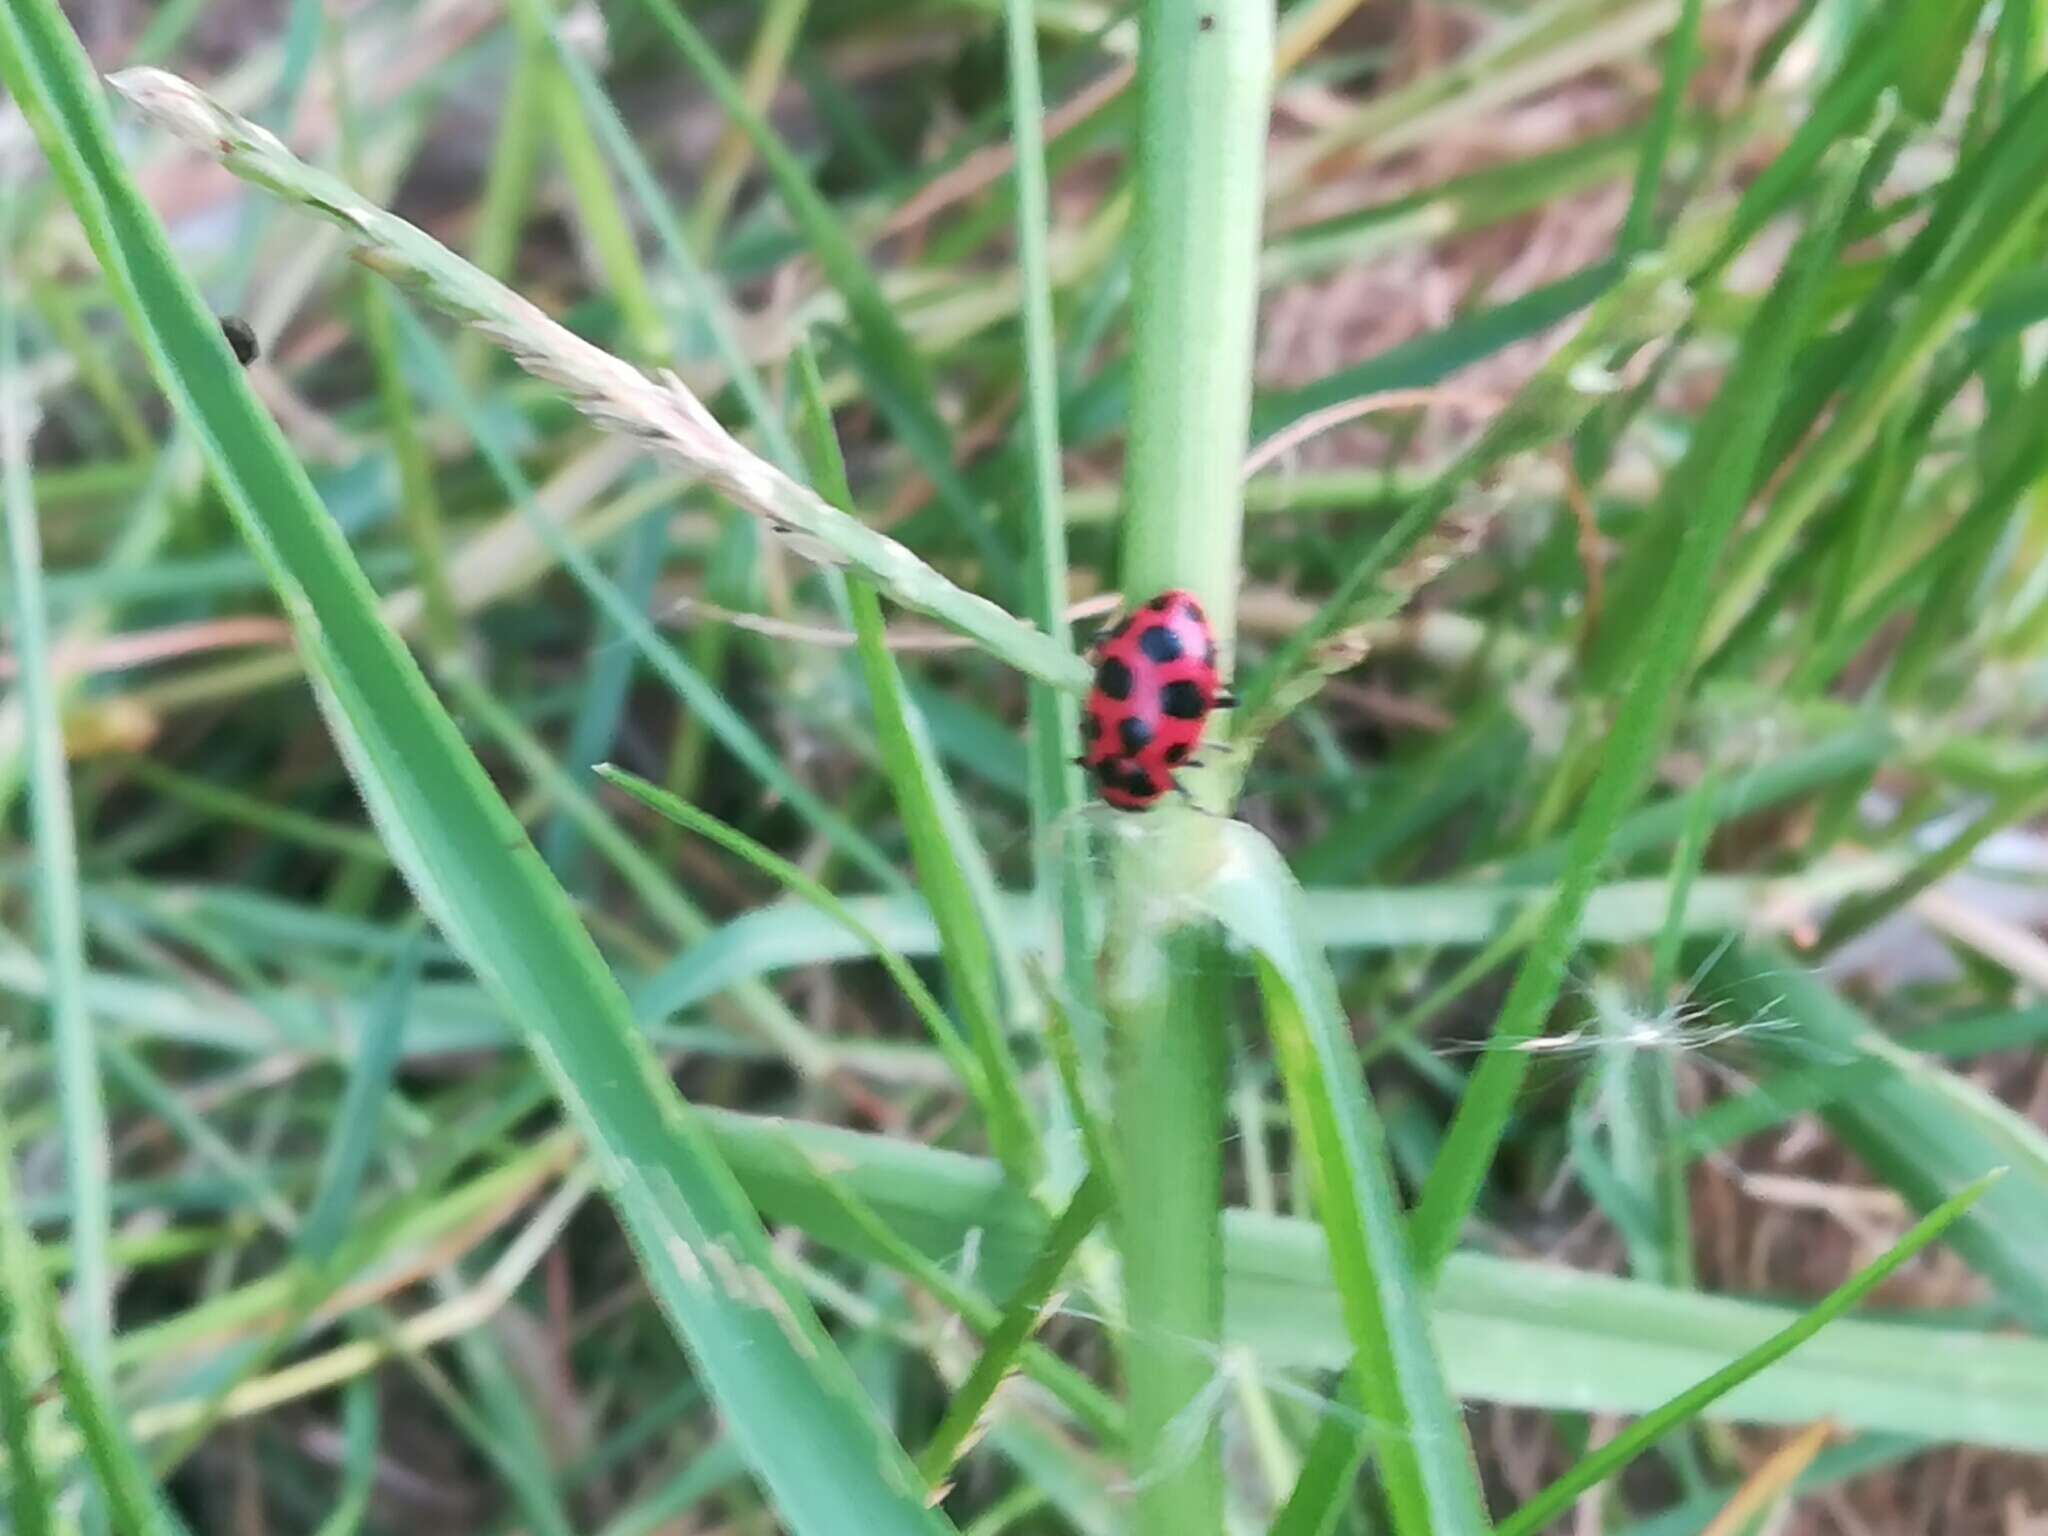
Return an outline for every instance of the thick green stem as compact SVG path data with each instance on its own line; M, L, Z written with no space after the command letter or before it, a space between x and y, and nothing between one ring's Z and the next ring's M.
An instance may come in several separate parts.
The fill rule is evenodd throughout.
M1133 381L1122 577L1133 602L1172 587L1194 591L1207 609L1226 668L1233 654L1242 519L1241 470L1247 443L1273 26L1272 0L1146 0L1141 15L1133 290ZM1115 1033L1116 1129L1136 1536L1212 1536L1223 1528L1225 1484L1209 1399L1223 1320L1219 1219L1228 961L1214 929L1193 927L1186 892L1208 879L1222 851L1220 819L1171 802L1121 828L1101 991ZM1195 800L1223 800L1229 780L1209 767L1185 775Z
M1222 949L1207 932L1188 930L1124 956L1103 977L1115 1027L1117 1177L1126 1329L1124 1347L1136 1536L1218 1536L1222 1528L1224 1477L1215 1414L1223 1304L1220 1217L1222 1067L1226 1024Z

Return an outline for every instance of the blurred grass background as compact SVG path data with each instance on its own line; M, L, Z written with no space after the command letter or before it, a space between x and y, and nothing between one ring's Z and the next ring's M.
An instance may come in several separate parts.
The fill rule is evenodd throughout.
M2039 322L2048 316L2048 8L2033 0L1296 0L1277 9L1271 96L1203 74L1202 36L1249 48L1263 9L1061 0L167 1L20 2L0 38L0 429L9 556L0 667L0 1103L12 1156L0 1247L9 1528L229 1532L1429 1531L1998 1533L2048 1530L2048 841L2048 509ZM1247 710L1197 786L1204 805L1119 822L1068 774L1082 638L1158 573L1229 586ZM470 283L492 275L597 348L679 377L746 448L685 450L545 365ZM222 166L117 96L104 116L67 73L64 16L102 72L154 64L189 79L346 187L306 181L252 138ZM1822 1331L1644 1448L1626 1427L1803 1317ZM1120 1012L1151 933L1132 896L1188 894L1232 939L1166 940L1180 978ZM344 238L349 187L461 258L423 278L403 228ZM175 272L263 343L244 381ZM1815 1303L1886 1253L1899 1258L1856 1319ZM1215 847L1222 867L1179 882L1178 852ZM703 1114L683 1121L634 1038ZM1229 338L1257 306L1249 380Z

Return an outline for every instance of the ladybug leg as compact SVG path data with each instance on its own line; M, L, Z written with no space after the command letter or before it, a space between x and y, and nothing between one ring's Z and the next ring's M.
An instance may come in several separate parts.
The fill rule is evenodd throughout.
M1220 692L1215 696L1213 708L1220 709L1232 709L1237 707L1240 701L1233 692L1226 690Z

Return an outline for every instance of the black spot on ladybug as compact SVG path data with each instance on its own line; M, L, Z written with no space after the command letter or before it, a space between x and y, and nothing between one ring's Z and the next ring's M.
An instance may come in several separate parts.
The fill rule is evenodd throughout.
M233 316L221 318L220 324L223 333L239 363L246 368L260 356L260 346L254 330L246 320Z
M1164 755L1168 763L1177 765L1183 762L1188 756L1188 749L1184 744L1176 743L1168 747Z
M1081 734L1085 740L1093 741L1101 734L1101 720L1093 714L1084 714L1080 721L1080 728Z
M1095 687L1108 698L1120 701L1129 698L1133 680L1129 667L1121 660L1113 657L1103 662L1096 672Z
M1180 659L1184 654L1184 648L1178 635L1167 625L1158 625L1146 630L1140 635L1138 643L1143 654L1152 661L1163 664Z
M1142 768L1134 764L1127 766L1123 774L1122 787L1128 794L1141 797L1154 797L1161 791L1148 773Z
M1174 599L1173 594L1162 594L1151 601L1148 605L1151 609L1161 612L1169 611L1173 607Z
M1120 725L1119 730L1125 753L1134 755L1140 752L1153 740L1155 732L1151 721L1138 716L1124 718Z
M1182 679L1167 684L1161 692L1162 708L1166 714L1178 719L1193 720L1202 718L1206 712L1205 703L1200 689L1194 682Z
M1114 784L1120 779L1123 768L1123 761L1113 756L1101 759L1092 765L1092 770L1106 784Z

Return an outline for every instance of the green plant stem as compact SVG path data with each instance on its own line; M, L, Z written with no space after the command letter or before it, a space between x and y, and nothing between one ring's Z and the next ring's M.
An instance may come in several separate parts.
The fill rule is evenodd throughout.
M1113 1026L1115 1174L1126 1325L1123 1352L1136 1509L1132 1530L1144 1536L1221 1536L1224 1491L1221 1449L1209 1396L1218 1378L1223 1303L1220 1211L1222 1108L1228 1015L1222 1004L1228 978L1221 946L1207 932L1187 930L1147 945L1143 976L1128 962L1103 982Z
M1140 11L1132 327L1132 401L1121 574L1134 601L1171 587L1191 590L1205 604L1225 666L1234 653L1242 521L1241 470L1247 439L1274 15L1270 0L1146 0ZM1216 1536L1224 1521L1224 1477L1211 1404L1222 1318L1219 1210L1229 961L1215 928L1195 925L1177 897L1210 878L1222 851L1221 820L1175 804L1150 811L1116 852L1100 989L1113 1032L1116 1161L1136 1536ZM1223 799L1228 780L1213 766L1186 774L1193 798Z

